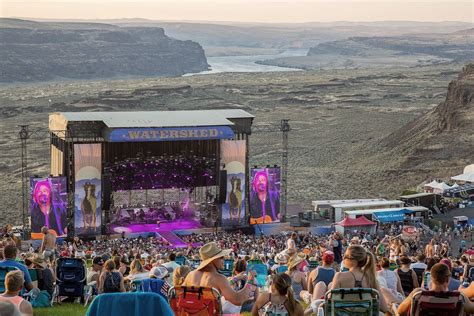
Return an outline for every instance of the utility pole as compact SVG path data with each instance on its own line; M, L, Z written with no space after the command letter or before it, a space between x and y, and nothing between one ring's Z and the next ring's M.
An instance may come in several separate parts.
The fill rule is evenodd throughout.
M282 119L281 122L280 129L282 132L282 172L281 179L282 187L281 198L282 214L282 218L286 222L287 210L287 187L288 165L288 134L291 129L289 123L289 119Z
M26 217L28 202L28 175L27 152L27 140L29 137L29 130L28 125L21 125L19 135L21 142L21 166L22 188L22 217L23 231L26 232L27 224L27 215Z

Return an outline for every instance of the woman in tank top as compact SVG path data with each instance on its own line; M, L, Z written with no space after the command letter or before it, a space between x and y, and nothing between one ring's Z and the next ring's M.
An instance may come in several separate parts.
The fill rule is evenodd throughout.
M379 286L376 278L375 263L375 259L372 253L369 252L360 245L351 245L346 249L343 260L344 264L350 271L344 272L339 272L335 274L332 285L332 289L345 288L354 288L356 287L371 288L379 291ZM387 312L389 308L382 294L380 297L380 310L383 312Z
M410 270L411 260L407 257L405 256L400 258L400 261L401 265L399 269L395 270L399 277L405 296L408 296L412 291L414 289L419 287L418 280L416 273L411 269Z
M291 278L286 274L283 273L274 275L270 293L262 293L258 298L252 310L252 316L303 316L303 310L300 304L295 300L291 284Z
M122 275L116 269L114 261L109 259L105 262L104 266L104 270L99 278L99 293L106 293L125 292L124 279Z

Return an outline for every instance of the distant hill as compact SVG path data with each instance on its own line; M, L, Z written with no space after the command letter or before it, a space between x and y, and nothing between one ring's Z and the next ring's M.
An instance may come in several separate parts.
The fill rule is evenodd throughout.
M24 82L54 80L63 78L74 79L83 79L106 78L137 76L174 76L207 70L209 66L202 48L198 43L190 41L180 41L166 36L163 28L153 27L122 27L101 23L54 22L50 23L38 22L14 19L0 19L0 44L2 48L0 52L0 82Z
M402 55L425 54L449 59L458 62L464 62L474 60L474 28L448 33L440 34L426 33L387 37L352 37L345 40L335 41L323 43L311 48L308 52L308 56L314 56L328 54L336 54L348 56L354 56L369 55L378 52L387 51Z

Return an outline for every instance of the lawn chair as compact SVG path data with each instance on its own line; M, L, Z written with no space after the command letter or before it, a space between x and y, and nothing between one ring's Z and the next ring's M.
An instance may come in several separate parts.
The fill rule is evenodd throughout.
M175 262L180 265L185 265L186 259L184 256L178 256L180 257L176 257Z
M308 261L308 265L309 271L311 271L318 267L319 266L319 262L317 261Z
M221 273L227 277L229 277L232 275L234 263L234 260L230 259L225 259L224 262L224 269L219 271Z
M87 274L86 267L84 260L77 258L58 258L56 261L56 272L57 294L56 298L63 297L75 298L80 297L81 299L81 303L84 303L84 287L86 284L86 278Z
M266 286L267 279L268 273L268 268L265 264L261 263L257 264L248 264L247 267L247 272L254 271L256 272L256 276L257 284L258 287L262 287Z
M413 296L410 313L411 316L446 316L463 315L464 303L462 295L458 291L448 292L436 292L423 290Z
M15 271L20 269L17 268L12 266L9 266L5 267L0 267L0 293L6 292L5 291L5 284L6 274L11 271Z
M196 259L192 259L194 260L190 260L191 268L191 269L195 270L193 269L198 269L196 268L200 265L201 261L202 260Z
M220 316L222 313L221 297L218 291L214 288L192 287L184 287L179 286L171 288L168 295L170 306L173 311L175 316Z
M98 295L93 301L89 307L86 314L88 316L103 316L108 315L121 316L146 315L173 316L173 312L165 299L161 296L155 293L150 293L136 292L134 293L109 293Z
M150 279L139 280L140 284L136 287L136 291L139 292L150 292L155 293L161 295L167 302L168 300L168 296L169 286L164 280L158 279L154 279L150 278Z
M368 288L341 288L328 291L325 296L325 300L323 308L325 316L379 316L379 294L376 290Z

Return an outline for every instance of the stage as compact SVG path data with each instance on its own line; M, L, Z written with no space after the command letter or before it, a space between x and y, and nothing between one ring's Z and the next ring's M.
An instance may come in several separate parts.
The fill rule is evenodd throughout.
M179 219L174 221L164 222L160 223L159 227L155 224L132 224L124 226L115 224L110 224L110 231L113 233L123 233L121 232L130 233L135 233L154 232L158 233L163 232L182 230L198 229L203 227L196 220L188 219Z

